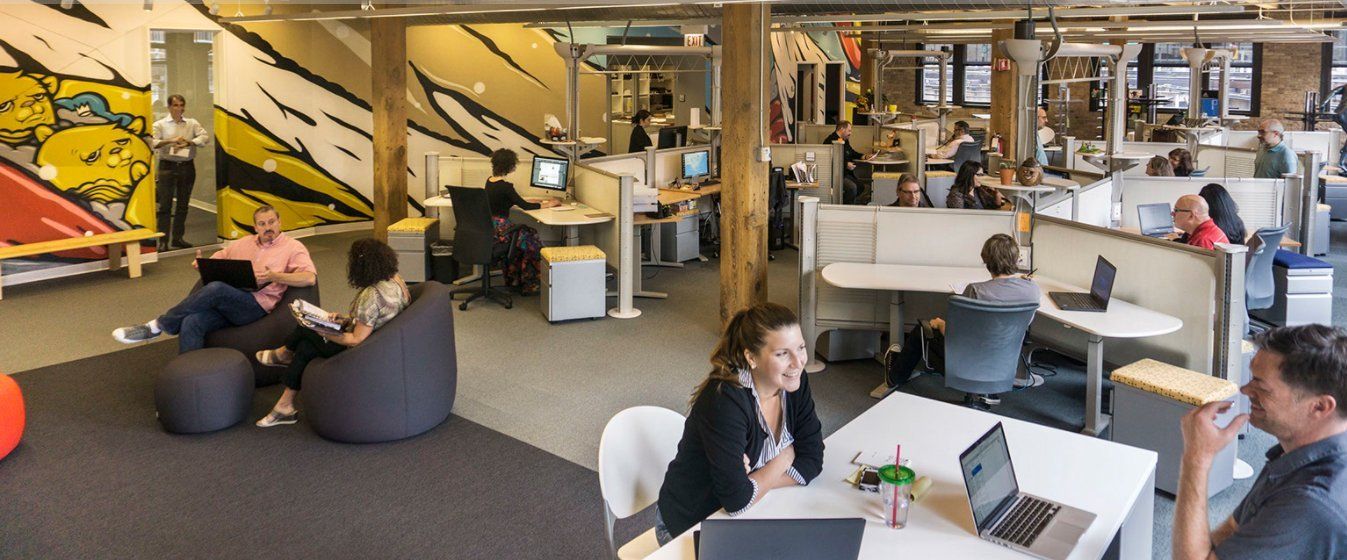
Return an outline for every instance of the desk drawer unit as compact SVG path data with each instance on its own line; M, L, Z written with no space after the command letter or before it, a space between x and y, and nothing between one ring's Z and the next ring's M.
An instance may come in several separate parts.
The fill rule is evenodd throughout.
M423 282L427 279L429 244L439 239L438 219L432 218L406 218L388 227L388 244L397 254L400 274L406 282Z
M674 223L661 224L661 255L663 259L683 262L696 259L700 253L700 242L698 230L698 217L694 215Z
M1254 316L1279 326L1290 326L1316 323L1332 325L1332 309L1333 271L1332 266L1321 260L1279 249L1273 269L1275 296L1273 304L1269 309L1250 311Z
M1325 200L1331 208L1330 213L1332 219L1343 220L1347 220L1347 185L1341 184L1330 184L1325 187Z
M605 315L606 281L606 262L604 252L592 246L548 247L543 249L540 276L542 287L540 297L541 308L548 321L552 322L584 318L597 318Z

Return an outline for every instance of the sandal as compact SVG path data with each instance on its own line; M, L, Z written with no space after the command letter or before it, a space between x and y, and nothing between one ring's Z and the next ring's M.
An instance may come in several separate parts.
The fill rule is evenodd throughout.
M256 422L256 426L264 428L280 425L291 424L297 423L297 417L299 412L297 409L290 413L286 414L281 413L273 409L268 415Z
M289 363L280 361L275 350L269 349L256 351L255 357L257 362L262 365L272 367L285 367L289 365Z

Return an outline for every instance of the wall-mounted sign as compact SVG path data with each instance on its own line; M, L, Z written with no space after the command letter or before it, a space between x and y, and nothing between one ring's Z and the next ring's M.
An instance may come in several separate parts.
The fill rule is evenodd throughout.
M993 65L993 70L998 71L1008 71L1010 68L1010 60L1006 58L996 58Z
M684 46L693 47L699 47L704 46L705 40L705 34L700 33L684 34Z

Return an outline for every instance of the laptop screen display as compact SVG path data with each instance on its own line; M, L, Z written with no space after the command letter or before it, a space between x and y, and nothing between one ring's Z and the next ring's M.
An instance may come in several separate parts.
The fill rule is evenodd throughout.
M995 427L981 438L960 456L961 465L976 526L980 533L992 520L992 516L1003 503L1017 496L1019 492L1002 426L999 422Z
M1167 203L1138 205L1139 224L1142 234L1150 234L1158 232L1167 232L1173 230L1173 216L1171 212L1171 206Z
M1106 308L1112 291L1116 274L1116 267L1114 266L1101 256L1098 257L1090 292L1093 299L1097 301L1102 307Z

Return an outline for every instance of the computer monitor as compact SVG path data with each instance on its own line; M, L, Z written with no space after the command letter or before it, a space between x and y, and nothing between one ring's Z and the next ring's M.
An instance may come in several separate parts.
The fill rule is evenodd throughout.
M661 149L681 147L685 144L685 140L687 136L687 126L668 126L659 128L657 148Z
M709 176L709 150L699 150L681 154L682 172L681 177L685 180L695 180Z
M535 187L552 190L565 191L568 183L569 161L565 159L535 156L532 163L530 184Z

